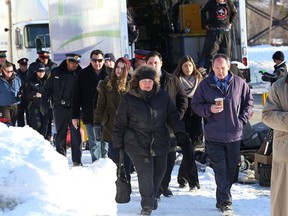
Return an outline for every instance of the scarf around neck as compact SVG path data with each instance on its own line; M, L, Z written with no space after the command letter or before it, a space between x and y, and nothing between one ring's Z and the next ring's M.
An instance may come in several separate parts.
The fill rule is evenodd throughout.
M199 83L199 81L196 77L192 75L193 76L185 77L187 76L183 77L179 77L180 81L182 83L182 87L183 86L185 91L188 98L192 98Z

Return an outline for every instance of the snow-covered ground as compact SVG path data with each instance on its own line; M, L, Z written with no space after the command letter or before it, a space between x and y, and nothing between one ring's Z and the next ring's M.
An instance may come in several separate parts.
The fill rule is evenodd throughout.
M90 155L88 151L83 151L83 159L84 167L71 167L70 151L68 151L68 159L58 154L50 144L46 141L35 131L26 125L24 128L8 127L0 122L0 215L7 216L82 216L105 215L117 215L121 216L136 215L140 212L140 199L136 174L132 174L132 194L130 203L124 204L116 204L114 200L115 194L115 178L116 167L110 159L102 159L91 164ZM188 188L179 189L176 178L179 165L176 165L174 169L171 184L170 186L175 196L168 198L162 197L157 210L153 211L153 215L189 216L192 215L207 216L222 215L215 207L215 187L213 171L209 168L206 168L206 172L199 172L201 189L196 192L189 192ZM242 184L234 184L232 191L234 201L233 204L236 215L243 216L269 215L269 188L265 188L261 187L257 184L246 185Z
M139 214L141 207L136 173L132 177L132 190L131 201L126 204L116 204L114 200L115 194L116 167L110 159L103 159L91 164L90 156L88 151L83 150L83 159L84 167L72 167L69 150L67 159L58 154L50 143L46 141L35 131L27 126L22 128L10 127L0 123L0 216L75 216L116 215L122 216ZM199 172L201 189L195 192L189 192L188 188L179 188L176 179L179 166L175 165L170 186L174 195L168 198L162 197L157 210L153 211L153 215L184 216L213 216L222 214L215 207L215 185L213 171L207 167L205 172ZM236 216L270 216L270 189L254 184L237 184L232 186L233 206ZM255 78L252 82L257 83L258 72L261 68L273 72L273 63L271 57L276 50L282 50L288 57L288 47L257 46L249 48L251 73Z

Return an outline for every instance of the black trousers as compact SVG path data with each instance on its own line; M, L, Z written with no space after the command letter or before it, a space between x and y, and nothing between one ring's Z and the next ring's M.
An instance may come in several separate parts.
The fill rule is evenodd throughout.
M224 203L232 203L232 197L230 192L232 185L235 181L235 175L237 175L239 159L240 159L240 147L241 141L231 142L230 143L214 142L206 140L205 143L208 154L211 160L211 166L214 171L215 175L215 180L217 188L216 189L216 199L217 203L221 205Z
M197 188L201 188L200 187L198 176L198 172L197 167L195 161L194 148L192 142L192 141L187 139L187 142L181 147L183 156L179 170L177 180L180 185L185 185L187 180L188 183L190 188L192 188L196 186Z
M175 164L176 156L176 151L171 151L173 152L169 152L167 156L167 167L165 173L165 174L161 183L161 186L163 189L167 189L169 186L169 184L171 180L171 175Z
M30 127L31 127L35 130L39 132L45 139L47 131L48 116L46 116L42 115L40 111L40 107L35 107L31 106L29 110L29 119L28 123Z
M179 184L184 186L188 181L188 183L190 188L191 188L195 187L200 188L198 176L198 172L197 167L195 161L194 149L198 144L202 144L203 140L202 118L194 113L192 111L191 107L189 106L183 118L183 120L185 124L185 129L190 138L185 144L185 145L180 148L182 148L182 152L183 158L181 162L180 168L179 168L177 180ZM189 101L189 105L191 103L191 99L187 101Z
M71 116L71 109L57 105L55 105L53 110L55 125L56 130L56 134L55 143L57 152L65 156L66 156L66 150L67 146L66 141L68 126L70 127L71 139L71 145L72 161L77 163L81 163L82 148L81 144L81 140L80 127L77 128L77 129L73 126Z
M212 65L212 57L217 53L222 53L230 57L231 53L231 33L230 31L210 30L209 30L206 37L202 57L203 62L204 60L204 66L208 71L209 72Z
M2 119L3 118L8 118L9 120L8 124L14 126L15 126L18 116L18 104L13 105L1 106L0 107L0 111Z
M29 111L27 107L27 102L26 100L22 100L18 107L18 113L17 126L20 127L24 127L25 125L25 119L27 124L29 120Z
M167 155L162 155L151 157L147 157L139 155L131 154L129 151L128 154L132 161L136 169L137 174L138 176L139 190L141 197L141 204L142 208L145 207L149 207L153 208L155 199L155 197L159 189L161 181L164 175L166 168Z

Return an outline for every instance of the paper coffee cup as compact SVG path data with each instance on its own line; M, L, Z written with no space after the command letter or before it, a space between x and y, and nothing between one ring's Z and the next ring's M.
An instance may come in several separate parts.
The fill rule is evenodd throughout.
M223 108L224 104L224 98L215 98L215 105L218 106L222 106Z

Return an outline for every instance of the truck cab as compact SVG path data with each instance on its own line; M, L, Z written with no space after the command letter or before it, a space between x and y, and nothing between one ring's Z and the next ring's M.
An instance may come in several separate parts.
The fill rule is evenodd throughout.
M37 57L37 50L42 49L50 50L50 44L49 27L48 20L37 20L39 21L27 22L23 22L13 25L12 30L12 36L10 44L10 49L7 50L13 50L12 54L12 58L15 63L19 58L27 57L32 63ZM9 56L9 51L8 54Z
M0 50L7 50L7 60L15 64L20 58L28 58L29 62L33 62L38 57L36 48L38 42L38 47L42 47L43 49L50 50L49 22L48 19L48 0L24 0L26 1L18 0L9 1L5 0L0 0Z

